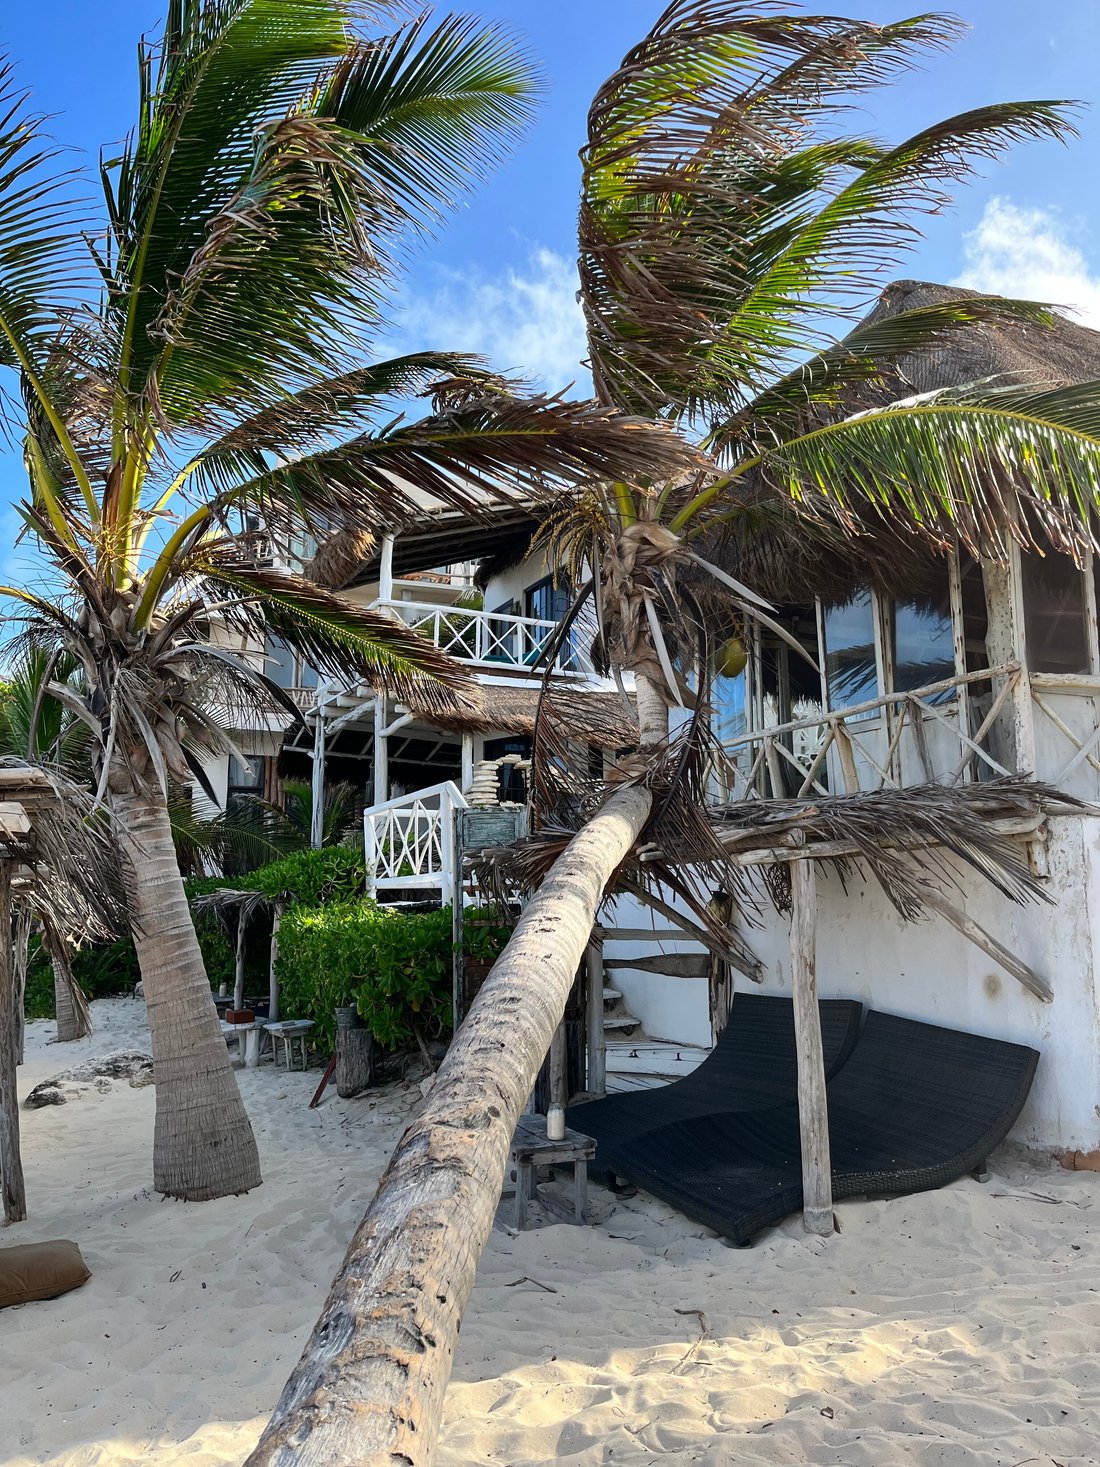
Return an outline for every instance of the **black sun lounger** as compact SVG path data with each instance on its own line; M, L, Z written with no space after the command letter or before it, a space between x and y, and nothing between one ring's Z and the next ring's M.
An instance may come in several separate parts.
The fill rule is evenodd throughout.
M834 1199L870 1194L904 1194L941 1187L973 1170L1004 1139L1022 1109L1034 1077L1039 1054L1029 1048L871 1011L851 1058L827 1085ZM748 1113L711 1115L654 1129L615 1149L616 1172L739 1245L803 1205L797 1104Z
M615 1095L569 1108L568 1126L597 1139L595 1172L616 1169L618 1147L655 1128L711 1114L748 1111L790 1103L797 1096L797 1069L792 1001L786 998L745 993L734 997L729 1021L714 1050L693 1072L666 1086ZM826 1077L835 1074L849 1057L858 1036L862 1005L852 1000L824 1000L819 1003Z

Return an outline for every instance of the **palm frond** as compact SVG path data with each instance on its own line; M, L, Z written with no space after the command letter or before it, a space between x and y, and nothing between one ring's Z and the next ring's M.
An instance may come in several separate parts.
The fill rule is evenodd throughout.
M945 351L954 339L972 337L975 330L1025 323L1049 329L1056 319L1049 308L1035 302L972 295L903 311L857 328L836 345L807 360L752 399L742 410L715 426L707 441L713 452L744 453L804 430L809 421L851 401L853 390L868 384L883 385L897 370L899 359Z
M466 670L405 624L382 613L350 603L286 570L259 567L226 555L196 561L195 567L222 595L235 598L224 614L228 622L262 641L269 632L303 655L322 674L343 680L350 674L401 697L415 692L419 703L451 705L470 679Z
M938 209L975 165L1025 137L1064 137L1072 129L1061 103L999 103L946 120L891 149L860 137L831 136L843 92L877 86L929 48L942 48L958 35L957 21L927 14L883 28L843 19L792 14L786 5L735 0L710 4L674 3L603 88L590 114L580 225L582 295L589 331L593 372L600 397L635 411L729 416L808 350L819 348L829 314L845 314L917 235L910 216Z
M1009 539L1042 552L1051 545L1081 560L1089 546L1100 547L1100 381L1046 390L1017 386L977 385L925 394L814 428L767 451L758 459L758 471L806 510L848 520L857 534L862 520L879 516L893 523L901 513L915 529L943 545L958 537L973 554L1004 552Z
M296 520L331 528L345 523L357 528L365 523L394 528L416 523L427 510L443 506L486 515L493 504L547 494L563 486L583 486L594 479L639 480L664 478L700 461L698 455L663 425L633 418L591 402L574 402L559 396L519 396L479 379L454 379L433 390L437 411L411 423L400 423L288 463L227 492L227 502L249 507L275 525Z

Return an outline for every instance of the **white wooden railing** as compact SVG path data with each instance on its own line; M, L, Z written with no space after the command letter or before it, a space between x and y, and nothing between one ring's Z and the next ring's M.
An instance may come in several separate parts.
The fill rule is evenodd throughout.
M436 647L454 657L490 666L532 667L536 662L543 648L556 631L559 624L554 621L425 602L398 600L374 602L375 608L389 612L430 639ZM567 636L555 659L555 671L569 675L589 675L593 668L576 645L576 639Z
M395 889L438 889L443 905L452 901L454 896L453 843L454 810L468 807L468 802L453 781L445 781L365 809L364 816L364 841L368 895Z
M818 794L894 788L928 782L950 784L1014 773L991 751L991 737L1005 708L1015 696L1022 675L1018 663L1009 663L932 683L917 689L891 693L839 710L824 712L739 736L723 745L724 767L719 770L728 799L805 797Z

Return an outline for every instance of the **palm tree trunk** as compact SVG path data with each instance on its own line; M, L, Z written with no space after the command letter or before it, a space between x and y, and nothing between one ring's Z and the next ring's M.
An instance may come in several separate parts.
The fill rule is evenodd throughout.
M154 1144L154 1187L163 1194L190 1200L205 1200L250 1190L262 1182L257 1147L228 1056L175 855L169 817L163 801L135 791L111 794L111 806L123 860L134 936L151 1031L156 1093Z
M259 1443L245 1467L395 1467L420 1467L432 1458L459 1327L499 1202L512 1133L566 1005L606 885L637 839L652 807L650 791L633 784L620 787L563 853L524 913L447 1053L422 1114L402 1137L337 1275L320 1319Z
M90 1014L86 998L80 990L73 974L66 943L48 922L43 925L43 943L51 959L54 981L55 1011L58 1042L72 1042L88 1036L92 1031Z
M17 1065L23 1065L25 1057L25 994L29 957L29 947L32 919L28 911L21 905L12 913L12 966L16 1035L16 1049Z

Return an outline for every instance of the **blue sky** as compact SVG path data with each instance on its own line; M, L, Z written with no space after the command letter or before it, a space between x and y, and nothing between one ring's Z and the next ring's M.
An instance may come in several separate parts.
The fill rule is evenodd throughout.
M572 265L579 148L588 104L597 86L663 9L662 0L486 0L463 7L506 23L526 38L546 70L546 90L534 127L489 182L469 199L437 240L415 258L398 303L398 343L486 352L501 368L524 368L555 388L580 375L581 342ZM1100 3L1096 0L1064 0L1052 7L1025 0L963 0L954 8L973 29L952 54L930 58L926 71L866 100L870 129L893 139L981 102L1029 97L1081 99L1095 104L1081 119L1081 138L1066 149L1050 143L1022 147L961 195L955 210L928 222L925 241L902 273L1039 298L1079 308L1081 319L1100 328ZM135 47L140 31L155 28L163 9L159 0L115 0L92 6L85 0L45 0L17 5L0 6L0 47L14 58L40 109L54 115L54 135L94 157L100 144L121 138L130 124L135 94ZM22 492L19 458L0 449L0 562L10 557L16 522L6 507ZM890 21L912 11L891 3L836 4L816 0L810 9Z

